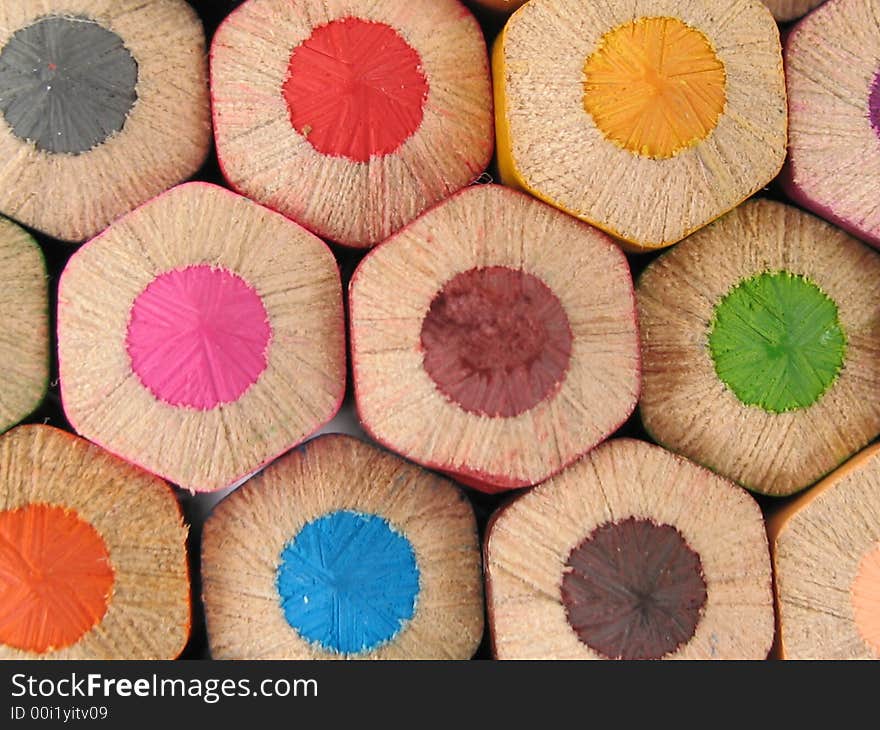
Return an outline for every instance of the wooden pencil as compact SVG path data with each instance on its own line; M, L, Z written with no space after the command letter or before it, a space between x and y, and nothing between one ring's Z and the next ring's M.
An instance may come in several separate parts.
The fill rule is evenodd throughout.
M880 178L880 75L875 58L880 54L880 0L830 0L797 24L788 36L785 51L790 112L789 159L781 179L785 192L796 202L874 246L880 247L880 212L874 202L876 186Z
M231 485L309 436L338 411L345 390L345 341L340 274L327 245L291 221L232 192L206 183L190 183L176 187L125 217L83 247L69 260L59 283L58 327L60 386L66 416L78 433L186 489L208 491Z
M732 483L658 447L630 439L614 439L596 448L580 461L497 512L490 522L485 547L488 614L494 653L498 659L765 659L773 641L773 608L768 547L760 508L746 492Z
M354 273L350 286L352 365L357 409L364 427L374 439L413 460L448 473L469 486L491 492L534 484L555 473L616 430L634 409L639 393L640 363L630 272L624 256L606 235L520 193L499 186L471 186L435 208L368 255Z
M474 514L465 496L452 483L347 435L323 435L288 454L224 500L206 522L202 547L203 595L212 657L223 659L470 659L479 644L484 627L479 545Z
M762 0L771 12L776 20L780 22L789 22L801 17L822 4L825 0Z
M880 659L880 445L875 444L838 469L813 488L770 515L767 524L774 564L778 619L776 654L785 659Z
M0 370L3 374L0 383L0 433L21 421L39 406L47 390L49 377L49 308L46 264L40 247L26 231L8 220L0 219Z
M190 588L185 546L187 530L172 490L164 482L74 436L49 426L19 426L0 438L0 659L174 659L183 650L190 632Z
M765 7L757 0L649 0L637 4L590 1L531 0L512 15L494 44L493 58L499 167L503 183L516 186L616 236L629 250L640 251L670 246L739 204L774 178L785 160L787 115L779 30Z
M321 236L348 246L364 248L382 241L427 208L480 176L488 163L493 149L491 89L485 40L475 18L456 0L379 0L366 4L352 0L329 3L318 0L248 0L231 13L216 33L210 54L215 135L220 165L231 187L290 217Z
M644 368L641 416L646 429L656 441L761 493L784 497L809 486L880 434L880 255L825 222L795 208L766 200L750 201L648 265L637 284Z
M204 30L196 13L185 0L32 0L0 4L0 136L0 212L58 239L78 242L97 234L116 218L195 173L208 155L211 135Z

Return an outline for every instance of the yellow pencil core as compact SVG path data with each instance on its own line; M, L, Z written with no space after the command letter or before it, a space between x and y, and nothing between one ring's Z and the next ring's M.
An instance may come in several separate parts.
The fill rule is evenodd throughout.
M852 585L851 592L855 623L860 634L867 644L880 656L880 542L876 547L865 555L861 562L858 573Z
M645 17L624 24L606 33L585 63L584 106L604 136L618 146L636 154L657 159L668 159L706 139L716 126L725 106L726 72L708 37L674 17Z

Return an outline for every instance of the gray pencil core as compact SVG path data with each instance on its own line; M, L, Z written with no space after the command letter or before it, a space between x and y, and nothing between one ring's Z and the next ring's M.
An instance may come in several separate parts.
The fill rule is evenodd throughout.
M77 154L91 150L122 129L128 114L137 98L138 65L119 36L88 18L51 16L39 20L15 32L0 52L0 109L16 137L35 143L38 149L52 153Z

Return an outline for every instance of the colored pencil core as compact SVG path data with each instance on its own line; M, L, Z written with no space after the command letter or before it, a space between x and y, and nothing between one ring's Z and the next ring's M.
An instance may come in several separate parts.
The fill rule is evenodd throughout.
M570 624L582 642L603 656L614 659L659 659L689 641L694 635L707 599L707 590L700 559L674 527L642 519L629 518L622 521L601 525L570 553L562 583L562 598Z
M769 412L779 413L807 407L816 402L836 380L845 360L846 338L838 317L838 306L816 285L804 277L784 272L763 273L739 282L716 306L709 336L709 347L717 375L734 393L742 403L759 407Z
M435 297L422 324L421 337L425 369L440 391L449 399L470 412L493 417L514 417L532 408L556 391L566 375L572 351L573 335L567 315L559 299L539 278L520 270L497 266L467 270L450 279Z
M51 153L79 154L94 148L122 129L126 119L137 98L138 65L118 35L87 18L51 15L15 32L0 52L0 109L16 137L34 143L39 150Z
M862 559L857 576L853 583L851 596L854 613L855 624L861 636L876 653L880 656L880 543L875 548L867 553Z
M874 76L871 86L868 106L869 118L875 134L880 138L880 69Z
M131 309L126 344L134 373L156 398L171 405L206 410L238 400L258 379L268 365L267 354L271 333L267 312L257 292L239 276L227 270L206 265L197 265L164 273L155 278L136 299Z
M277 575L277 587L287 622L306 640L320 644L324 649L342 654L356 654L370 651L393 639L413 616L420 587L420 576L411 542L381 516L343 510L333 512L307 523L282 552Z
M289 63L288 76L283 85L283 94L289 109L292 126L322 154L364 162L393 153L417 131L421 124L429 86L422 69L420 55L389 25L355 18L345 18L317 27L308 39L293 50Z
M604 136L618 146L638 155L659 159L670 158L706 139L716 126L726 104L726 72L708 37L674 17L645 17L624 24L606 33L585 63L584 106Z
M43 504L33 504L18 509L0 511L0 596L0 643L26 651L41 653L70 646L101 621L107 610L113 587L114 575L106 545L98 532L74 512L60 507Z

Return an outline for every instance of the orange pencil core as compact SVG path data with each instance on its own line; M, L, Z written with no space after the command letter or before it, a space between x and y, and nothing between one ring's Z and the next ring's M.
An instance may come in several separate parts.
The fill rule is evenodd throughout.
M584 106L606 138L632 153L658 159L667 159L707 138L717 124L726 104L726 72L711 43L703 33L675 18L651 17L631 21L604 34L596 51L586 60Z
M0 643L27 651L41 653L70 646L101 621L107 609L114 579L106 545L98 532L74 512L57 506L37 504L0 512L0 611Z

